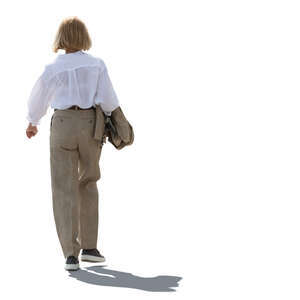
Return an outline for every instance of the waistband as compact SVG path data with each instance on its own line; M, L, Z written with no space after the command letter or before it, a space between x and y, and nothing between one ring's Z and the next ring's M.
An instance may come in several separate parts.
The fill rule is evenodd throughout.
M90 116L95 115L96 108L92 108L92 109L79 110L67 109L55 109L53 115L68 116Z

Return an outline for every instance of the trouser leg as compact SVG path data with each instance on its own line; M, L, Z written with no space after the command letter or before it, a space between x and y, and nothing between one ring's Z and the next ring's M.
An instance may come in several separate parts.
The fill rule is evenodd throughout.
M99 161L102 148L99 142L88 135L84 135L79 146L80 155L79 160L79 193L80 197L79 214L79 234L78 239L82 249L88 249L97 248L98 230L98 193L97 182L100 178L100 174Z
M78 182L78 162L79 156L78 149L68 149L63 147L56 143L55 145L51 145L50 152L51 178L52 192L53 210L57 233L65 257L72 255L76 257L78 256L80 250L80 246L77 240L78 230L79 205Z

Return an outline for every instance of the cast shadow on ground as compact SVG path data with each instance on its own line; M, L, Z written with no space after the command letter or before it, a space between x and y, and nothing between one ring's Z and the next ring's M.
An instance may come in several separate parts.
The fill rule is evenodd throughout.
M86 268L75 271L69 271L69 277L74 278L80 281L87 283L101 286L122 287L136 289L153 292L175 292L174 287L178 287L178 283L183 277L162 275L154 277L141 277L134 275L130 273L113 270L105 268L107 266L92 266Z

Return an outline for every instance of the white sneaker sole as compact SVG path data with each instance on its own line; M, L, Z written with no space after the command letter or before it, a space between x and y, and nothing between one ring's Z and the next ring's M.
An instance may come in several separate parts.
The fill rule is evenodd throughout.
M79 264L65 264L65 270L78 270L79 268Z
M104 257L100 257L89 255L81 255L81 259L82 261L97 262L104 262L105 260L105 258Z

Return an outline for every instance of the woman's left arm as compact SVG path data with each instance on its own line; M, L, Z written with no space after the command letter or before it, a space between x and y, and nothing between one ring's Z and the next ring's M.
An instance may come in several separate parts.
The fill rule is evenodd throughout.
M46 113L53 95L55 90L53 83L53 80L46 80L44 76L45 71L38 79L32 89L30 96L28 100L27 105L28 110L26 118L29 122L29 124L26 130L26 134L29 139L38 132L37 127L40 123L40 120Z

